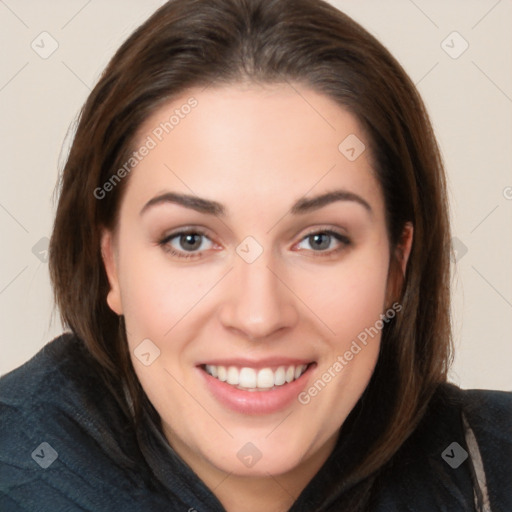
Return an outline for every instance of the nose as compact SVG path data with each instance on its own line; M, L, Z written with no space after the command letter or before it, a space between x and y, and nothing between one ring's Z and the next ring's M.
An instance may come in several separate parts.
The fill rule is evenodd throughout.
M297 300L292 291L286 285L286 278L265 255L265 251L255 262L248 263L240 258L235 262L235 266L226 285L228 289L219 314L220 320L224 327L239 334L252 341L266 340L275 333L292 328L298 322Z

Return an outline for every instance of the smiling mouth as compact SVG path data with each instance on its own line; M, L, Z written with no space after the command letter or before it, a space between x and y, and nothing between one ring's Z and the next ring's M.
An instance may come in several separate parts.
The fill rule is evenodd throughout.
M220 381L230 385L241 390L258 392L275 390L300 378L313 363L305 364L280 366L273 368L269 367L258 369L247 367L226 366L218 365L202 365L201 368L209 375Z

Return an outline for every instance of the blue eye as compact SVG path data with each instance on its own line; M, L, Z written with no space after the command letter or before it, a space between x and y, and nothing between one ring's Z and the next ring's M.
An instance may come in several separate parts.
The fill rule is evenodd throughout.
M318 255L329 255L342 249L351 243L348 237L332 230L325 230L313 232L304 237L300 244L307 242L315 253L322 253Z
M194 231L184 231L172 234L163 239L159 243L166 251L179 258L188 258L200 256L201 251L208 249L212 247L205 246L205 241L208 240L212 244L211 240L202 232L196 230Z

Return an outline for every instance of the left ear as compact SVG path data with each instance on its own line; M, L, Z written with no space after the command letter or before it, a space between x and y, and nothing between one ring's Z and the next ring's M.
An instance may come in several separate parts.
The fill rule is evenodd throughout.
M394 250L393 258L390 262L390 266L388 276L387 291L386 304L390 304L397 299L400 295L406 273L408 262L412 247L413 239L413 226L411 222L407 222L404 226L400 239Z

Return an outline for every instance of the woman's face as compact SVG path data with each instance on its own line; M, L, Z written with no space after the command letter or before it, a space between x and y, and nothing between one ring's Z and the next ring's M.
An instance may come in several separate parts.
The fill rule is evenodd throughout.
M261 87L237 86L191 90L158 110L144 125L138 135L136 163L128 179L116 233L104 232L102 247L111 287L107 302L116 313L124 315L133 366L145 392L160 415L167 440L192 467L243 475L280 475L305 465L318 468L333 448L339 429L367 386L376 363L387 300L389 252L382 193L371 168L366 136L353 116L326 97L300 86L278 85Z

